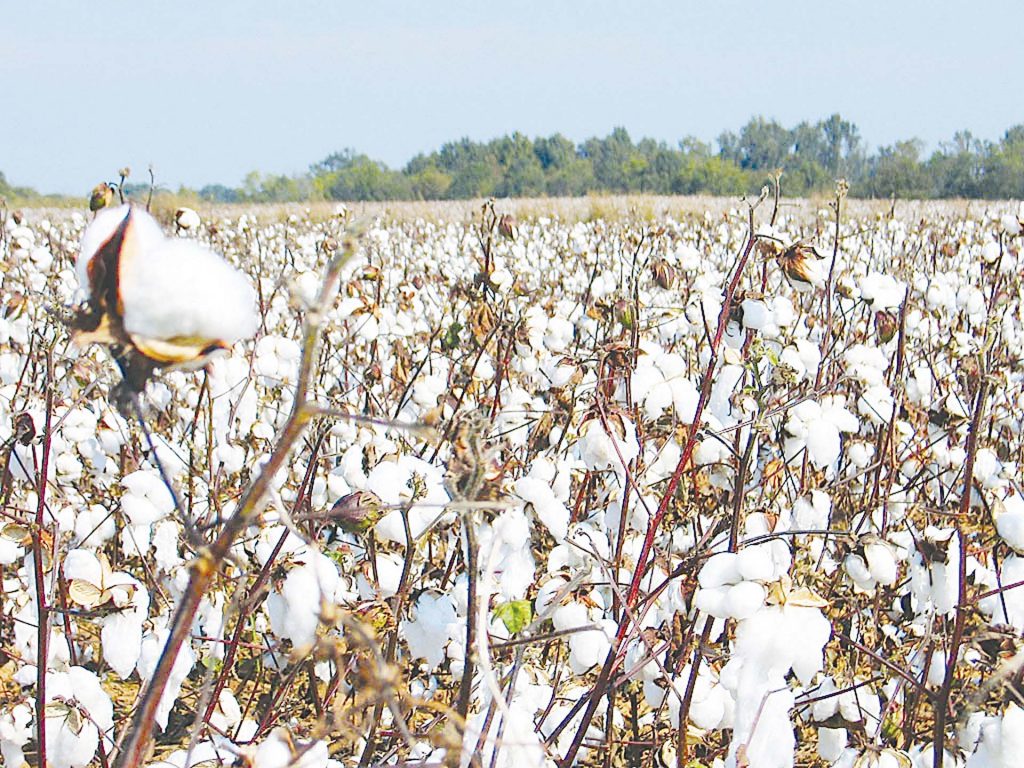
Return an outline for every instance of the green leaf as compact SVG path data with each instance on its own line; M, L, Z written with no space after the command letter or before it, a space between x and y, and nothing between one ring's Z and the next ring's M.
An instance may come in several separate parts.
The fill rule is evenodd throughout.
M449 351L453 350L459 346L459 332L463 329L463 325L456 321L451 324L441 341L441 347L443 351Z
M514 634L519 632L529 625L533 618L532 603L528 600L518 600L497 605L493 612L496 617L501 619L509 631Z

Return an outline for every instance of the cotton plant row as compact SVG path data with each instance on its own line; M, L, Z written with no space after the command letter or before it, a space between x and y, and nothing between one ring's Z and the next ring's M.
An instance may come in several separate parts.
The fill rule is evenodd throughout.
M271 767L375 764L530 765L662 762L773 768L801 763L852 765L1011 766L1020 711L1014 703L1024 614L1024 504L1020 482L1023 331L1019 216L1006 205L968 211L932 205L921 218L847 215L840 210L742 209L675 220L510 221L491 203L472 221L355 221L342 209L335 217L177 216L177 226L162 226L139 207L82 213L5 212L0 360L0 437L4 442L0 742L5 765L38 764L41 731L51 766L124 765L125 734L142 691L160 683L150 764L183 767L213 761ZM303 329L313 318L322 324L307 396L319 409L201 596L173 664L158 664L204 553L279 446L302 377ZM351 230L361 238L326 306L318 305L325 265Z

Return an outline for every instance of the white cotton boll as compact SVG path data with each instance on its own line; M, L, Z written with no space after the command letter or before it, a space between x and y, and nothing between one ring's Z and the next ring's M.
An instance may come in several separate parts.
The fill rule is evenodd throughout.
M886 424L891 420L895 406L892 394L884 384L868 387L858 401L858 411L875 425Z
M867 569L871 579L880 584L891 585L896 582L898 575L898 566L892 548L886 543L880 540L875 542L866 544L864 548Z
M445 489L443 474L438 467L414 456L404 455L396 461L381 461L367 476L364 488L376 494L384 504L396 507L381 518L374 528L375 535L380 539L405 545L407 536L401 506L417 501L407 511L409 527L413 537L420 537L433 524L453 520L452 514L444 509L452 499Z
M718 619L724 619L732 617L727 599L731 587L727 585L717 587L701 588L694 599L694 607L708 615Z
M308 562L291 569L280 586L268 595L266 605L274 633L284 639L290 639L295 647L302 648L312 645L316 635L323 600L331 603L340 578L334 562L319 552L309 552L306 556Z
M770 581L774 575L774 564L770 552L766 547L758 546L744 547L736 556L736 565L739 575L744 579L750 581Z
M847 445L846 454L852 465L858 469L862 469L868 466L874 453L874 447L863 441L853 441Z
M854 554L848 554L843 561L844 568L857 587L862 590L866 591L870 591L874 589L875 582L865 561L861 556Z
M839 704L838 697L833 695L838 690L832 677L826 675L815 691L814 700L810 707L811 717L814 721L825 721L837 713Z
M725 764L726 768L737 768L742 765L751 768L792 768L796 743L793 727L789 717L789 712L793 705L793 695L782 679L771 678L772 687L766 689L757 699L737 712L735 728ZM742 764L737 751L741 744L746 748Z
M107 663L122 680L127 679L135 669L140 656L143 633L143 623L147 617L145 613L149 600L143 587L136 593L145 596L140 610L116 613L104 618L101 633L101 641L104 659Z
M1020 221L1015 215L1009 214L1003 214L1000 218L1000 225L1003 231L1011 237L1020 234L1022 230L1022 226ZM998 250L998 244L992 243L996 245Z
M995 523L998 534L1009 546L1018 551L1024 551L1024 496L1014 493L1005 499L996 507L998 511L995 516Z
M873 310L895 309L902 304L907 288L906 284L887 274L879 273L870 273L859 280L861 298L870 303Z
M371 599L379 597L390 597L397 593L404 568L404 561L397 556L385 553L378 553L376 561L377 584L373 585L366 584L364 576L360 575L360 595L362 599Z
M820 469L831 466L835 463L839 456L841 448L841 443L839 431L833 424L825 421L818 421L809 429L805 439L808 456L815 467Z
M573 601L560 606L551 614L551 619L555 629L559 631L574 630L589 624L590 620L589 613L586 607L580 603Z
M745 329L761 330L772 320L772 313L763 301L752 299L746 299L741 303L742 317L742 323Z
M330 762L327 742L321 741L305 744L295 742L289 733L284 728L276 728L255 750L251 750L251 756L248 762L253 768L326 768Z
M108 695L104 692L98 677L92 672L82 667L74 666L65 671L47 674L46 695L48 705L46 715L46 740L48 763L57 768L80 768L88 764L95 754L99 741L100 732L106 732L113 727L113 705ZM75 702L68 706L58 706L57 701ZM79 708L79 712L71 714L71 707Z
M764 606L764 602L767 594L764 586L755 582L744 581L730 587L725 597L725 609L731 617L741 620L753 615Z
M214 452L214 461L220 463L223 467L225 472L232 474L239 472L245 465L246 452L244 446L238 445L226 444L218 445Z
M673 381L672 386L673 403L676 415L682 425L692 425L696 416L696 411L700 396L696 386L688 379L679 378Z
M973 470L973 477L981 483L983 487L990 488L998 484L998 476L1001 470L1002 466L993 450L986 448L982 448L977 451Z
M234 694L229 688L225 687L221 691L218 697L217 705L210 719L210 725L224 733L241 723L243 718L241 708Z
M817 729L818 741L818 746L817 748L819 756L828 763L834 763L841 757L846 747L848 740L847 732L845 728L828 728L820 727Z
M175 212L174 217L176 226L180 229L188 231L198 229L201 224L201 219L198 213L194 209L187 207L179 207Z
M618 474L624 473L628 465L639 453L639 444L637 440L635 426L627 417L619 417L624 435L620 438L616 433L613 437L606 432L599 419L591 419L585 422L580 430L580 436L576 444L580 458L589 470L596 471L611 469ZM615 432L614 418L610 418L609 425Z
M570 666L577 675L582 674L605 660L611 647L610 640L610 635L615 633L616 626L613 621L607 619L597 622L598 627L591 630L584 630L570 635L569 644L570 654L569 658Z
M424 592L416 604L414 621L402 621L400 625L401 637L406 641L411 657L415 659L423 658L431 669L436 669L444 659L446 647L452 632L459 624L453 599L448 595L434 596Z
M570 514L566 506L555 497L553 489L547 482L526 475L514 483L514 493L532 506L535 514L557 541L562 541L567 534Z
M169 240L135 259L122 260L120 290L123 303L123 319L126 332L145 338L169 340L182 337L221 341L228 344L251 337L257 329L256 295L248 279L216 254L195 242L184 240Z
M853 682L855 686L839 695L838 713L845 720L849 722L864 722L871 727L878 722L881 709L878 696L861 679L857 678Z
M195 664L196 656L190 642L184 642L181 646L172 668L162 696L156 711L155 720L162 730L166 728L168 716L178 697L182 684ZM150 632L144 636L137 668L140 677L145 683L152 677L170 634L165 626Z
M703 566L698 575L698 583L703 588L708 589L724 585L730 585L738 583L742 578L739 571L739 557L736 553L725 552L713 555Z
M109 240L128 215L131 209L128 204L113 208L105 208L98 211L89 226L83 234L76 264L76 270L79 286L85 298L89 298L89 283L87 270L90 262L102 245ZM148 213L136 217L131 235L133 247L139 250L145 250L159 245L164 236L157 223Z
M822 491L814 490L807 496L800 498L794 503L792 513L795 528L802 530L822 530L827 529L832 506L830 497Z
M944 683L947 660L945 652L937 650L932 653L926 682L931 686L938 687Z

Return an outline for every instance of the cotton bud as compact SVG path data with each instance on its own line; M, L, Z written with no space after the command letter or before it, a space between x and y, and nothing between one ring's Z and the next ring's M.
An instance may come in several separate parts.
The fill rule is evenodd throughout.
M615 318L624 329L631 330L635 327L637 318L636 315L635 306L632 302L625 299L620 299L613 304L613 309Z
M97 185L92 191L90 196L89 207L91 211L96 212L111 205L114 195L114 187L104 182Z
M346 532L356 534L364 533L375 525L383 516L386 510L381 499L371 491L357 491L340 498L333 506L329 515Z
M899 322L897 318L893 313L886 311L877 311L874 319L876 335L879 343L886 343L892 339L896 335L899 326Z
M653 263L651 267L655 283L662 289L671 289L676 281L677 273L674 267L666 259L659 259Z
M517 240L518 232L516 220L513 215L506 213L499 218L498 225L499 234L507 240L513 241Z

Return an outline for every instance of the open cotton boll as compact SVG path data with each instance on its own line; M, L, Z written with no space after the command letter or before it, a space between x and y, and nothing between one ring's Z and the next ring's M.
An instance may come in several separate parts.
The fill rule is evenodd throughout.
M817 730L818 744L817 748L819 756L828 763L834 763L842 756L848 742L848 736L846 728L830 728L820 727Z
M114 208L105 208L99 211L83 234L80 244L79 256L76 261L76 272L79 288L83 298L87 299L91 297L88 269L90 263L100 249L114 234L132 210L130 205L125 204ZM126 234L126 247L138 252L147 251L160 245L164 239L160 226L153 217L141 211L136 211L134 225Z
M901 305L907 290L906 284L887 274L879 273L869 273L859 280L861 298L870 303L873 310L895 309Z
M154 339L171 339L179 337L219 340L229 344L252 336L257 329L256 295L248 279L218 255L195 242L183 240L167 240L146 253L144 257L123 262L121 270L121 290L125 330L131 334Z
M698 574L698 583L704 590L724 585L735 584L742 580L739 570L739 557L736 553L728 552L723 552L714 555L707 561Z
M326 768L330 762L327 742L321 741L306 743L297 743L285 728L275 728L267 739L254 749L250 747L245 750L248 758L247 763L252 768Z
M435 669L445 658L446 647L454 632L458 631L459 624L454 602L450 595L435 596L425 593L417 601L415 611L415 619L402 621L400 625L401 636L406 642L412 658L423 658L431 669Z
M621 415L618 419L622 429L622 436L608 434L599 419L594 418L585 422L580 430L580 437L576 444L580 458L589 470L596 471L610 469L622 475L626 470L624 465L628 465L639 453L639 445L634 424L627 418ZM609 425L614 433L616 419L609 418Z
M365 482L365 489L376 494L384 504L398 507L415 502L406 512L412 537L420 537L433 523L453 520L453 514L445 511L445 507L452 500L444 485L444 477L441 469L415 456L403 455L396 461L382 461L370 471ZM407 539L402 509L397 508L384 515L373 529L379 539L404 544Z
M995 523L998 534L1010 547L1019 552L1024 551L1024 497L1014 492L1000 503L996 508L1001 510L995 515Z
M896 582L898 574L898 566L892 548L885 542L881 540L875 540L865 545L864 550L867 567L871 577L874 581L884 585L891 585Z
M46 742L48 763L56 768L80 768L88 764L95 754L101 733L105 733L113 727L113 705L95 673L78 666L72 666L65 672L55 672L47 675L46 686L46 696L48 704L46 712Z
M278 637L291 640L295 647L304 648L313 644L320 621L321 606L324 601L332 602L340 579L337 567L332 560L319 552L309 551L304 556L307 562L290 569L279 589L274 589L267 597L266 606L273 631Z
M563 540L567 533L570 515L566 506L556 498L553 490L548 482L527 475L517 480L514 485L514 492L522 499L531 505L537 518L541 521L558 542Z
M195 663L196 656L190 642L186 642L181 645L172 668L156 711L155 720L162 730L166 728L168 717L180 693L181 687ZM170 633L165 626L160 626L144 636L137 668L140 677L145 684L151 678L166 645Z

